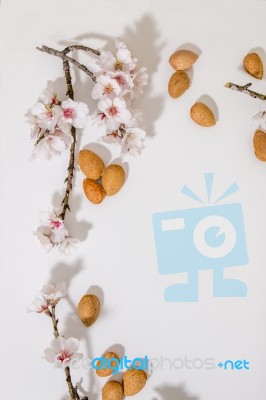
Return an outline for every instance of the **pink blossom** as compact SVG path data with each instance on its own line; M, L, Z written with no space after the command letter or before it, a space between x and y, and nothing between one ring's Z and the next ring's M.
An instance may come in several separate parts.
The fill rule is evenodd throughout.
M121 124L125 124L129 122L131 117L131 113L127 110L125 101L117 97L112 100L108 98L104 100L102 100L98 103L98 107L101 112L100 115L100 119L104 121L108 130L117 130Z
M71 365L71 361L80 359L84 356L80 353L76 353L79 347L79 340L75 338L71 337L67 339L62 338L64 337L59 336L51 342L49 347L44 350L45 359L50 363L54 364L55 368L65 368Z
M72 125L76 128L84 128L88 120L88 116L89 110L86 104L81 102L75 102L71 99L62 102L61 107L62 105L62 112L60 116L60 118L58 122L58 127L62 129L63 130L65 130L67 124Z

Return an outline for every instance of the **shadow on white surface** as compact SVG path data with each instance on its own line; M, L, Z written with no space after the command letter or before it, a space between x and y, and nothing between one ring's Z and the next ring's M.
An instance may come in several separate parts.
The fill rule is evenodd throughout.
M81 221L77 220L77 215L79 210L81 209L83 197L82 195L73 195L73 191L70 195L70 208L71 212L67 211L66 215L65 222L66 227L69 231L70 235L82 241L83 241L87 238L89 229L92 229L93 225L87 221ZM59 209L63 196L63 189L61 194L57 192L53 194L52 201L52 205L54 209ZM71 231L67 228L71 226Z
M137 101L138 108L143 112L143 120L144 128L148 137L152 137L155 136L155 129L154 125L156 120L158 120L164 108L164 101L162 95L152 95L153 87L152 82L155 80L153 76L156 72L160 64L162 50L165 45L165 42L160 41L160 31L159 31L153 16L149 14L144 14L135 24L134 28L128 27L126 28L122 38L133 51L134 55L138 58L140 66L145 66L149 75L149 79L148 86L144 88L144 93L140 100Z
M98 143L90 143L84 147L83 149L88 149L94 152L100 157L101 157L105 164L105 166L108 166L111 161L112 155L109 149L106 147Z
M199 400L201 399L197 396L188 394L183 385L174 386L170 385L163 385L163 386L156 388L155 387L155 391L159 393L160 397L161 400ZM151 400L157 400L159 399L155 398Z
M125 355L125 349L123 345L119 344L115 344L111 346L104 350L102 354L104 354L108 352L113 352L117 354L120 359L124 357ZM117 379L118 374L116 374L115 376Z

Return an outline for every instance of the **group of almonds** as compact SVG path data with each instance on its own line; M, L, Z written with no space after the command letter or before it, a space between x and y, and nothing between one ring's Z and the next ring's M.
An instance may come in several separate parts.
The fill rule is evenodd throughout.
M190 80L186 70L190 69L195 62L199 58L197 54L189 50L178 50L172 54L169 59L169 62L175 71L171 77L168 84L168 91L170 96L175 99L181 96L190 86ZM202 126L206 127L210 127L216 124L216 120L214 115L211 109L205 104L201 102L197 102L190 108L190 115L193 121Z
M106 196L111 196L116 194L122 187L124 183L125 179L125 174L124 170L121 165L115 164L111 164L105 168L105 165L102 159L95 153L88 149L84 149L79 152L78 161L79 166L81 170L86 177L83 182L83 189L85 194L89 201L95 204L98 204L102 202Z
M257 79L262 79L264 70L262 61L260 57L257 53L253 52L246 55L243 61L244 68L248 74ZM253 143L255 154L258 159L262 161L266 161L266 133L258 128L254 134Z
M145 385L147 380L147 375L145 371L141 369L129 368L124 374L122 383L118 381L112 380L106 382L102 389L102 400L122 400L124 396L131 396L135 395L141 391ZM81 321L86 327L90 327L98 318L100 311L100 302L97 296L92 294L89 294L82 297L78 305L78 315ZM113 371L110 367L105 368L103 367L96 370L96 374L100 377L107 377L112 375ZM119 360L119 356L115 353L110 351L102 355L107 360L114 359ZM114 368L116 365L115 361L111 361L111 364ZM98 361L96 366L100 366L101 361Z

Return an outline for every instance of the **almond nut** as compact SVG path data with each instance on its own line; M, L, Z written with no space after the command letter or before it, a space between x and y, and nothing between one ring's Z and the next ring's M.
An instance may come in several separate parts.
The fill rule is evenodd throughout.
M102 186L98 183L93 180L89 179L84 179L83 184L83 189L85 194L89 201L90 201L95 204L98 204L102 202L106 195L106 193Z
M78 159L78 163L80 167L81 170L87 178L91 179L96 180L101 176L103 171L105 167L103 160L95 153L90 150L84 149L79 152Z
M125 179L125 173L123 168L119 165L115 164L110 164L104 171L102 177L102 185L105 191L108 196L111 196L117 193L122 187L124 183Z
M257 79L262 79L263 75L263 66L262 61L258 54L256 53L251 53L246 55L243 61L243 64L245 69L248 74Z
M201 102L197 102L192 106L190 111L190 115L193 121L202 126L206 127L210 127L216 124L216 121L213 113L208 106Z
M256 157L261 161L266 161L266 133L260 130L256 130L254 134L253 140L253 144Z
M123 396L123 388L121 383L116 381L109 381L103 386L102 391L102 400L122 400Z
M100 377L106 377L111 375L114 371L114 369L113 369L108 366L106 367L108 368L104 368L104 365L102 368L96 369L96 374ZM113 352L106 352L102 357L107 360L107 361L111 359L115 359L119 362L119 358L117 354ZM112 360L110 363L113 368L117 367L117 362L114 360ZM101 365L101 361L100 360L96 363L96 367L98 367Z
M182 71L176 71L171 77L168 84L168 89L169 95L173 98L177 98L181 96L189 87L190 85L190 80L186 72Z
M100 302L97 296L95 295L84 295L81 299L78 305L78 315L82 323L87 327L91 326L97 319L99 315L100 311Z
M146 372L140 369L136 369L132 368L125 372L123 379L123 383L124 391L125 396L132 396L138 393L142 390L145 385L147 380L147 376Z
M198 55L193 52L189 50L179 50L175 52L170 56L169 61L170 65L176 70L185 70L190 68L195 62L198 58Z

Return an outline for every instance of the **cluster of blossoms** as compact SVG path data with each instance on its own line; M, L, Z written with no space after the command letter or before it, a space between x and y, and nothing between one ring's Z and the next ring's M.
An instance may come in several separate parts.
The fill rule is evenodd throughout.
M68 232L64 224L64 221L56 214L54 210L49 211L41 213L41 221L40 225L35 232L32 233L38 238L40 244L44 251L49 252L56 246L62 254L69 255L79 242L78 239L69 236Z
M77 352L79 345L79 340L75 338L71 337L67 339L59 336L52 340L49 346L44 351L45 359L49 362L54 364L55 368L65 368L70 365L70 363L76 360L80 360L83 356L82 354ZM65 296L67 291L65 282L55 284L50 284L44 285L42 289L37 293L36 297L27 310L30 312L43 313L50 317L54 317L53 316L52 308L55 308L59 301Z
M143 92L143 86L147 85L148 77L145 67L137 67L138 60L137 60L123 42L117 39L115 43L116 51L115 55L109 51L102 51L100 56L88 65L96 78L96 81L91 94L93 99L98 100L98 114L97 119L99 123L105 125L106 131L102 140L107 143L115 143L121 145L121 157L123 161L127 161L131 156L139 155L143 146L142 141L145 136L145 131L139 128L140 115L129 110L133 100L139 98Z
M44 285L40 291L36 295L36 297L28 309L29 312L43 313L49 316L53 315L51 314L51 307L56 306L61 299L67 294L66 282L62 282L55 285L51 284Z
M26 112L27 121L31 124L31 138L35 140L35 144L33 154L33 158L51 159L59 155L70 146L73 141L71 133L72 126L76 128L84 128L87 122L89 110L86 104L81 102L76 102L70 99L61 102L57 97L57 95L51 83L49 83L47 88L42 93L38 102Z

